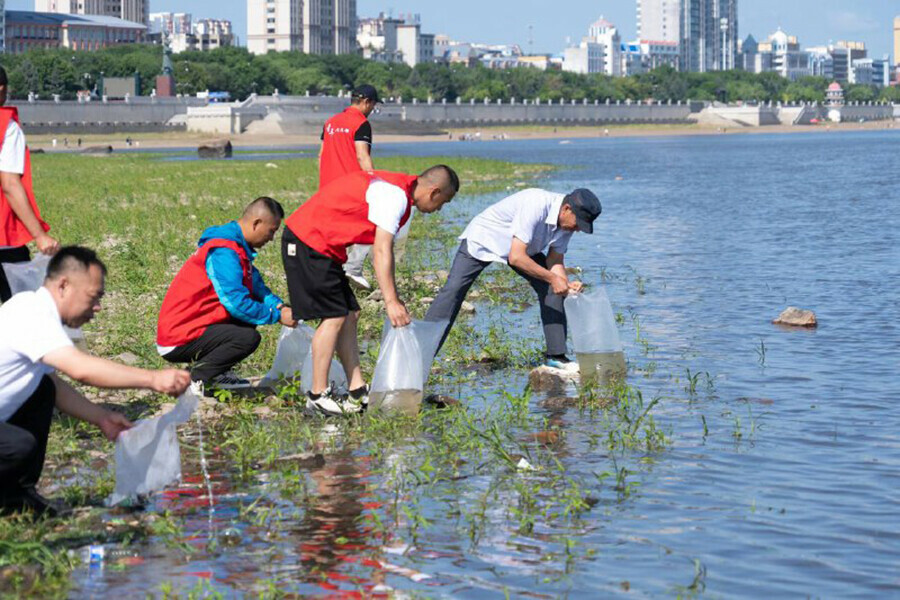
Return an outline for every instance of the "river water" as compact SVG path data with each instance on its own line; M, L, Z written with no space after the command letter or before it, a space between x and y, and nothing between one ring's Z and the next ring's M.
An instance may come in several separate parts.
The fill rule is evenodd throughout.
M557 540L549 532L521 535L504 526L502 516L475 549L460 541L459 529L434 506L413 550L382 553L400 571L378 565L364 577L389 587L367 588L351 551L324 586L299 587L300 593L352 597L356 590L392 589L430 597L674 597L900 597L900 240L900 132L583 139L376 146L376 154L463 155L555 164L561 168L538 184L561 192L582 186L594 190L604 206L593 236L575 234L566 263L584 268L584 280L599 284L603 273L613 309L627 317L621 333L630 365L644 369L630 376L647 395L663 395L655 416L670 434L671 446L638 470L637 485L626 499L588 513L583 526L569 532L577 542L577 559L561 567ZM188 588L199 576L230 597L249 593L238 581L245 571L288 584L310 563L307 555L266 555L263 541L241 552L200 558L188 564L171 562L158 548L143 566L123 571L76 571L75 597L127 595L158 589L160 580ZM354 520L327 517L341 504L359 504L368 477L356 455L318 470L332 484L323 487L318 516L297 515L296 539L321 540L324 528L364 544ZM572 478L587 481L607 457L588 441L598 424L574 409L550 414L567 434L559 458ZM470 411L506 390L522 390L528 372L508 369L478 377ZM512 316L479 304L478 323L510 318L509 334L533 341L541 339L536 306ZM815 310L820 326L813 330L784 329L770 323L789 304ZM443 213L453 223L461 223L504 194L467 198L464 192ZM225 499L217 519L238 519L223 481ZM201 539L207 523L201 510L191 521ZM528 410L549 413L534 397ZM469 494L481 484L474 482L453 493ZM631 314L639 317L640 334L636 336ZM691 388L688 374L702 373Z

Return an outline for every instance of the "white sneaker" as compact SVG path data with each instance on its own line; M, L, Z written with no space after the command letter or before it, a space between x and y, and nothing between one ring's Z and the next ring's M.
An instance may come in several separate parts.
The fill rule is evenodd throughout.
M345 400L333 393L329 386L317 399L312 399L307 393L306 404L306 412L311 415L340 416L360 412L360 407L347 403L345 406Z
M341 397L341 406L345 414L352 414L366 411L369 403L369 387L366 385L366 392L362 397L355 399L348 394Z
M371 285L364 276L358 274L346 273L347 276L352 285L361 289L368 291L373 290Z

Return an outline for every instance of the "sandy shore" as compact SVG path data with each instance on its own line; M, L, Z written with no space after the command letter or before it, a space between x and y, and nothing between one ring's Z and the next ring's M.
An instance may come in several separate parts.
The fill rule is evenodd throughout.
M759 134L830 133L900 129L900 125L892 121L828 124L805 126L772 126L737 128L710 127L692 124L554 127L550 126L522 126L448 129L446 133L435 135L378 135L375 121L376 143L416 143L468 139L465 143L496 140L562 139L578 139L604 137L644 137L710 135L754 135ZM82 148L95 145L109 145L116 149L166 149L192 147L217 139L231 139L234 149L273 148L295 149L302 146L315 147L320 143L317 135L218 135L182 132L160 133L77 135L73 134L52 136L48 134L28 136L30 148L48 151L78 151L78 138L82 140ZM126 138L132 138L131 147L126 142Z

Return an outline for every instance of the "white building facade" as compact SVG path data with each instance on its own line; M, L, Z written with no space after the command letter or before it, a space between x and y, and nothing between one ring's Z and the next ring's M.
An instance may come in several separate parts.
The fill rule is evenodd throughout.
M642 40L651 40L663 42L673 42L677 44L680 40L680 14L681 0L636 0L637 16L637 39Z
M274 51L300 51L311 54L347 54L356 52L356 0L247 0L247 49L256 55Z

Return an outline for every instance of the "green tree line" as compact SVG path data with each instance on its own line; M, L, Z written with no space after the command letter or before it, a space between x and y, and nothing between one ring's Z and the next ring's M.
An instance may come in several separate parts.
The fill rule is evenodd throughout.
M384 97L426 100L429 96L451 100L512 99L571 100L698 100L810 102L824 100L829 81L820 77L806 77L792 83L775 73L756 74L739 71L704 73L680 73L666 66L641 75L615 78L599 74L583 75L523 67L503 70L428 63L412 68L405 64L381 64L354 55L324 56L287 52L253 55L244 48L222 48L207 52L185 52L172 56L177 92L191 95L204 90L229 92L233 98L242 99L253 93L270 94L277 89L281 94L335 94L363 83L373 84ZM6 55L0 61L8 72L12 97L25 98L31 91L46 99L56 93L67 99L74 98L79 90L93 90L102 73L105 77L141 76L144 96L150 93L162 64L162 47L150 45L126 45L93 52L37 49L18 55ZM900 89L861 85L845 86L846 100L900 102Z

